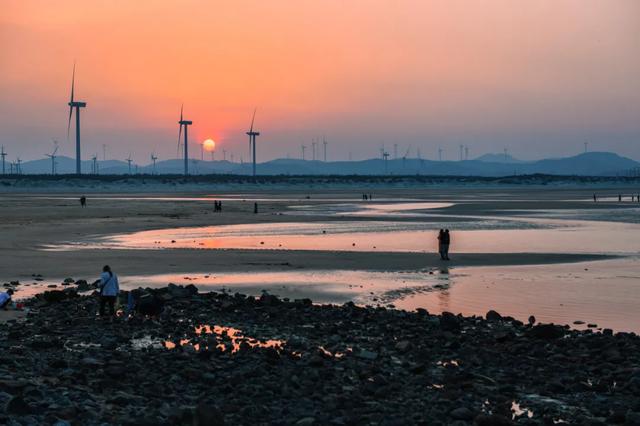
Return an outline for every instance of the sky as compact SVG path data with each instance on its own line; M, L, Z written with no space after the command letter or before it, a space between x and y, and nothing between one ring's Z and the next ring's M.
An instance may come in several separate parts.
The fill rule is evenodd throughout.
M183 103L185 118L195 123L189 128L190 151L196 159L200 154L199 144L209 137L217 142L216 158L249 159L247 130L256 107L258 161L301 156L301 144L307 145L306 158L310 159L312 140L326 138L328 160L379 158L382 146L393 156L396 143L398 155L436 159L441 147L444 159L458 159L459 145L469 146L469 158L507 148L514 157L529 159L575 155L583 151L585 141L590 151L613 151L640 161L640 2L636 0L540 0L524 2L509 0L269 0L133 0L0 0L0 141L11 160L17 156L24 160L42 158L53 149L53 138L59 142L59 154L74 156L74 126L68 139L67 128L72 67L76 64L76 100L88 102L81 114L83 160L106 150L107 159L131 158L144 165L154 151L160 160L176 158L180 108Z

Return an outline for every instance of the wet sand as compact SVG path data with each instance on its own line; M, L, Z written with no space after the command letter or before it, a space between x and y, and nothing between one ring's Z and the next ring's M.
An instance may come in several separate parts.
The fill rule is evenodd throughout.
M275 201L260 201L260 214L253 214L252 195L218 194L239 199L223 201L223 213L213 213L213 201L203 200L184 201L149 199L137 199L129 194L127 200L108 199L111 193L88 199L88 208L81 209L76 199L56 198L45 194L22 196L14 194L2 196L0 231L0 271L4 280L17 279L28 282L32 274L41 274L46 278L60 278L70 275L87 278L96 276L103 264L110 264L122 275L158 274L180 272L215 271L287 270L291 268L385 270L414 270L442 265L437 254L315 251L249 250L87 250L68 252L44 252L42 246L97 236L165 228L256 223L313 222L340 220L367 221L368 217L300 216L289 206L301 204L319 206L342 199L353 200L355 191L303 191L286 193L273 191L259 194L262 199L273 197ZM545 212L578 207L586 210L637 207L618 203L592 203L585 201L592 191L495 190L457 189L454 198L444 190L393 190L375 193L374 199L408 199L412 197L423 201L454 202L451 206L433 210L452 220L458 215L472 214L476 215L507 216L518 210L531 209ZM481 253L455 254L449 266L525 265L585 261L606 257L588 254L518 253L497 255ZM442 217L402 219L438 222ZM215 193L184 195L195 199L205 194L215 200ZM140 197L159 196L164 194L145 194ZM433 246L433 241L425 241L425 247ZM599 251L594 243L594 254ZM78 194L66 194L72 198Z

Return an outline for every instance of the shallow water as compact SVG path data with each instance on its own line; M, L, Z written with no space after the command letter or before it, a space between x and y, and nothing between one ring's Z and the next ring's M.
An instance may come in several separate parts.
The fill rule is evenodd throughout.
M451 251L465 253L588 253L633 254L639 251L640 224L587 221L566 221L546 219L506 219L470 219L466 221L440 223L375 221L262 223L252 224L163 229L91 238L87 240L46 246L47 250L110 249L261 249L400 252L437 252L437 231L440 227L452 229Z
M183 285L194 284L202 291L217 291L238 292L257 296L265 292L292 299L309 298L318 303L342 303L353 301L359 304L389 306L410 310L423 307L433 313L446 311L471 315L484 315L490 308L525 321L533 314L539 321L571 325L575 328L585 328L588 323L620 331L640 331L640 257L604 261L534 266L439 268L408 272L337 271L333 270L278 272L162 275L125 277L121 280L124 288L161 287L170 282ZM586 324L572 324L583 320Z

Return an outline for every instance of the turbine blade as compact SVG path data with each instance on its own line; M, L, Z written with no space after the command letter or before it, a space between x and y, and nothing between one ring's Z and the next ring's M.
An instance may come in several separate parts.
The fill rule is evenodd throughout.
M251 124L250 132L254 131L253 130L254 123L255 117L256 112L257 108L255 108L254 111Z
M70 131L70 127L73 111L73 106L71 106L71 105L74 101L74 97L75 75L75 67L76 65L74 60L74 62L72 74L72 82L70 98L70 107L69 113L67 135L67 139L69 139Z
M73 108L74 107L70 106L68 122L67 136L67 140L69 139L70 131L70 127L73 110Z
M181 138L182 128L182 124L180 124L179 127L178 143L177 146L177 155L179 158L180 154Z
M74 93L75 75L75 61L74 64L72 74L72 83L71 92L70 103L73 103L74 101Z
M180 121L183 121L183 103L181 106Z

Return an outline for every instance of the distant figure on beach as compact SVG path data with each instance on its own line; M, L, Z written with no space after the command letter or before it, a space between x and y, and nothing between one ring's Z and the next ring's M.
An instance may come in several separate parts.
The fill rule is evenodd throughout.
M437 239L438 239L438 250L441 257L441 260L445 260L444 247L444 229L440 229Z
M0 293L0 309L7 309L12 300L12 296L14 292L13 289L9 289L5 292Z
M86 207L86 195L85 197L84 195L80 197L80 202L82 208Z
M449 256L450 238L450 233L448 229L445 229L443 236L442 243L443 241L444 260L450 260Z
M119 291L119 285L117 276L111 270L110 265L105 265L99 281L100 295L100 317L105 316L105 306L108 305L111 316L115 315L115 304Z
M258 214L258 204L256 201L254 204L254 214Z
M214 200L214 211L217 212L221 212L222 210L222 203L223 202Z
M597 202L597 198L595 192L593 195L593 201L596 202Z
M618 197L619 202L623 201L622 200L622 196L620 193Z
M369 201L372 200L372 194L369 194L368 199Z

